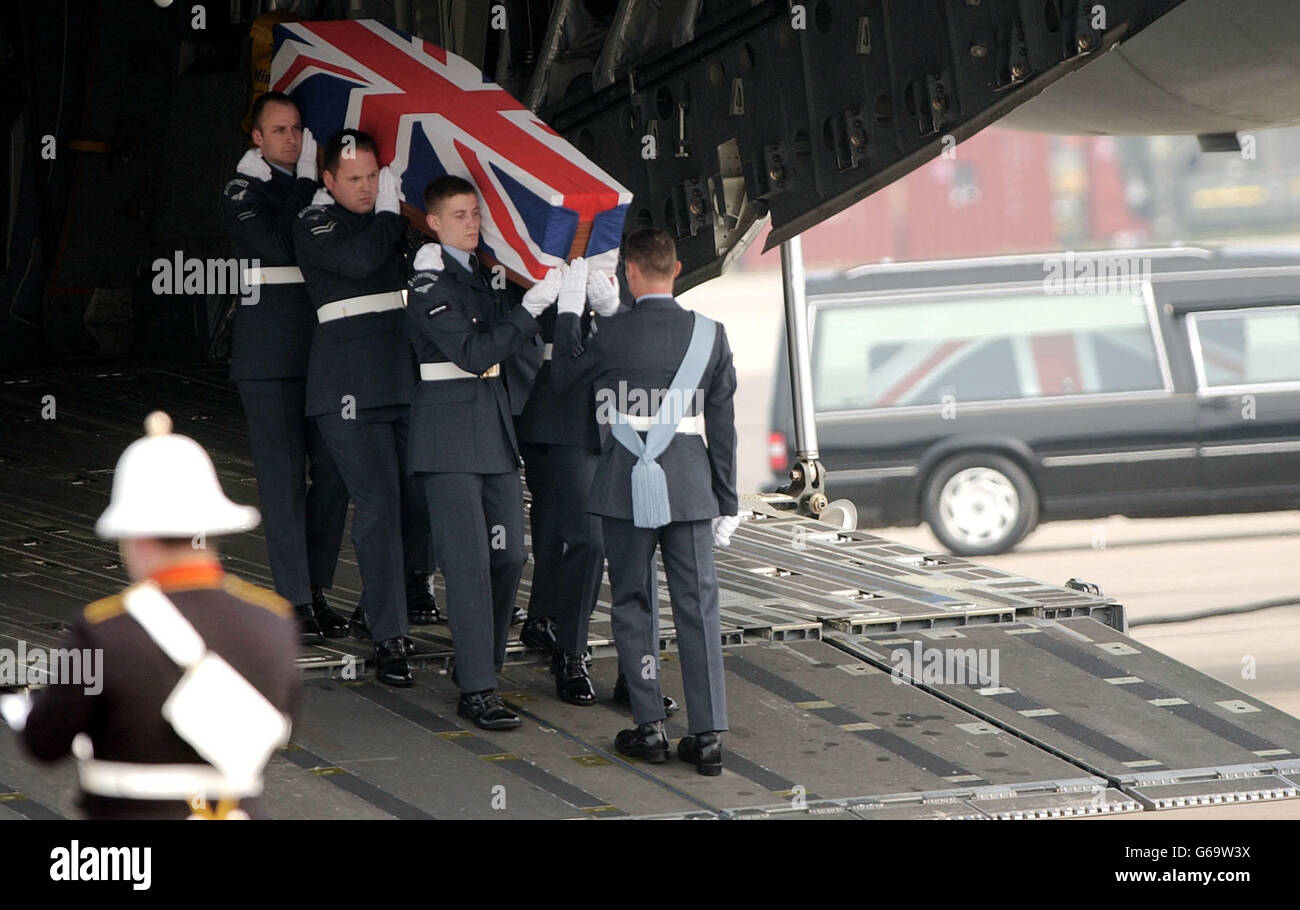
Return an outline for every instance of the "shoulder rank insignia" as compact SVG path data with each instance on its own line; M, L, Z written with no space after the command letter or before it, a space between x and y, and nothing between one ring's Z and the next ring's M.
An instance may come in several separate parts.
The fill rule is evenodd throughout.
M414 274L410 280L410 286L412 290L418 293L428 292L435 286L439 278L439 273L431 271L419 271Z
M224 189L224 192L227 198L233 201L240 201L246 197L249 185L249 181L243 178L236 177L228 181Z

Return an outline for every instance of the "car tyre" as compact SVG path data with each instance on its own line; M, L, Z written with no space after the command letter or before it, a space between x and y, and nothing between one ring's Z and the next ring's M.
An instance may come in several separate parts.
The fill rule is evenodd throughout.
M1009 551L1037 524L1039 506L1037 493L1028 475L1017 463L1002 455L972 452L948 458L931 473L926 484L923 501L923 517L937 538L950 553L960 556L992 555Z

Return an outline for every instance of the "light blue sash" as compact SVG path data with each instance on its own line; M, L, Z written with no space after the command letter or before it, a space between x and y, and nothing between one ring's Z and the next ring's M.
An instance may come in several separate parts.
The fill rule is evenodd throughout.
M627 421L624 413L616 412L611 427L614 438L638 459L631 472L631 491L634 525L643 528L658 528L671 522L669 498L666 478L657 459L668 447L684 414L686 403L693 400L712 351L716 329L713 321L696 313L690 343L683 359L672 381L670 390L653 419L645 440Z

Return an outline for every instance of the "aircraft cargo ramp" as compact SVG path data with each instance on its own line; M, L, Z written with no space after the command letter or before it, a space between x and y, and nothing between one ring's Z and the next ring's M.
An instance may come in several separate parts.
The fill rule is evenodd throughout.
M511 733L486 733L455 717L455 688L445 674L452 654L445 624L413 630L422 651L414 689L392 690L367 681L367 649L345 641L306 650L300 662L307 694L289 746L272 760L264 810L278 818L636 817L786 818L1018 818L1114 814L1300 795L1300 721L1125 636L1122 605L1083 591L1054 587L954 558L796 517L780 496L748 497L734 546L718 552L730 721L724 775L706 779L678 760L654 767L615 754L611 740L629 717L607 699L617 672L609 632L607 588L592 627L593 673L602 701L583 709L559 702L545 664L518 645L512 649L501 690L527 723ZM149 409L164 408L212 453L227 492L239 501L255 502L256 490L237 396L217 367L106 372L61 372L0 384L0 648L53 648L81 606L125 584L114 543L95 538L92 523L107 502L113 464ZM27 762L8 733L0 735L0 818L73 816L74 772L70 761L46 770ZM269 586L263 541L255 532L225 540L221 554L229 572ZM661 586L664 690L682 695L666 587ZM350 610L360 589L350 544L346 544L332 601ZM667 725L673 738L686 734L684 713Z

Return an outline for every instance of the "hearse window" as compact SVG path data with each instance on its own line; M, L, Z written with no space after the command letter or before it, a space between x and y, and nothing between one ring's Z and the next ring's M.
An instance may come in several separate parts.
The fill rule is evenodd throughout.
M1195 353L1206 387L1300 381L1300 307L1286 306L1224 312L1192 314L1197 342Z
M1147 309L1141 294L1037 295L817 306L813 343L814 399L818 412L1050 397L1063 395L1162 389L1163 383Z

